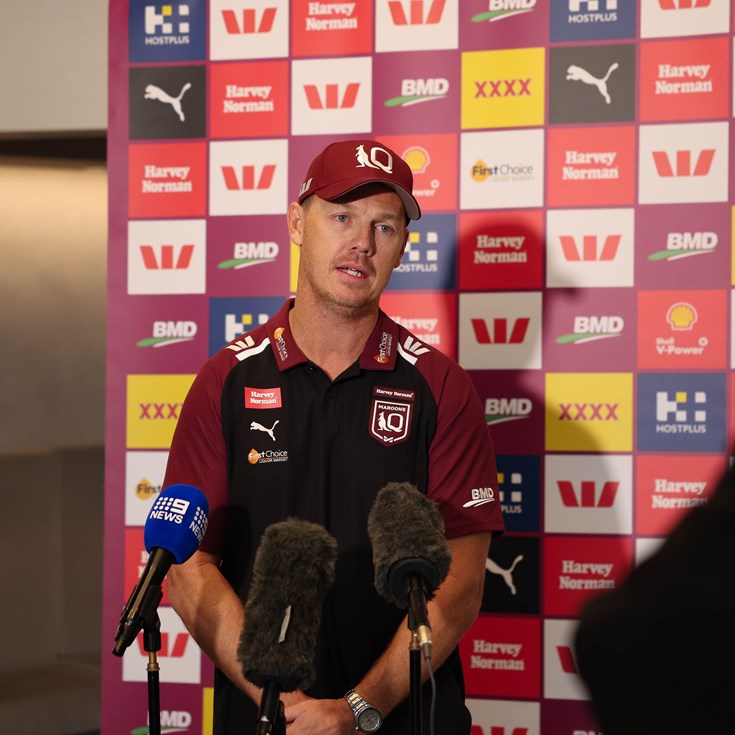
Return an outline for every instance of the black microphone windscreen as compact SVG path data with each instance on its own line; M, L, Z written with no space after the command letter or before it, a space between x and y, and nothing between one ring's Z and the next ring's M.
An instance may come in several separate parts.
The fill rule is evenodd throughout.
M271 682L277 683L281 691L307 690L315 678L316 639L320 625L324 597L334 581L337 547L335 539L323 526L299 519L292 518L266 527L255 557L252 581L245 607L245 621L238 647L237 655L245 677L259 687Z
M375 587L383 598L401 608L407 608L408 577L414 574L420 575L426 583L427 599L432 599L434 591L447 575L451 560L451 555L444 533L444 525L436 503L423 494L414 486L408 483L389 483L379 491L368 517L368 533L372 543L375 574Z

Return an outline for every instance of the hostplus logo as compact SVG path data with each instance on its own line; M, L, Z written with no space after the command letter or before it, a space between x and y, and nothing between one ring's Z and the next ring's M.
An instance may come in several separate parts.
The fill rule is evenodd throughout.
M235 269L235 270L257 265L275 262L279 254L279 248L278 243L271 241L235 242L233 248L233 257L218 264L218 268L224 270Z
M197 324L193 321L154 321L152 328L152 336L141 340L137 342L137 347L153 347L155 348L194 340L197 333Z
M667 391L656 391L656 433L673 434L707 434L707 429L707 395L705 391L677 391L672 394Z
M621 336L624 329L624 320L621 316L613 315L593 316L578 316L574 318L573 332L556 338L556 344L582 344L587 342Z
M189 44L190 22L190 9L188 4L175 4L171 3L158 6L145 6L144 25L146 37L145 41L146 45L184 45Z
M272 31L277 12L277 7L267 7L262 10L258 18L258 10L254 8L246 8L242 9L242 14L239 18L234 10L228 9L221 11L225 27L228 34L233 35L266 34Z
M471 18L472 22L494 22L515 16L532 12L535 8L537 4L537 0L489 0L489 6L488 11L477 14Z
M447 78L408 78L401 81L401 92L399 96L388 99L384 103L384 107L406 107L424 102L445 99L450 89L450 84Z
M446 0L408 0L389 0L388 6L393 23L397 26L433 25L441 22Z
M257 314L245 313L238 316L232 313L225 314L225 341L228 343L232 341L237 337L245 332L249 331L257 325L262 325L266 323L271 315L263 313Z
M436 273L438 270L438 251L436 247L438 240L437 233L429 231L424 234L425 243L421 243L421 238L417 233L413 233L405 250L401 263L396 270L400 273Z
M499 497L503 514L511 513L515 514L523 512L523 493L522 489L523 485L523 477L521 473L517 472L512 472L508 474L498 471Z
M617 8L618 10L618 0L568 0L568 7L569 12L568 21L571 24L580 23L578 24L609 22L616 22L618 19Z
M515 397L511 398L487 398L485 402L485 417L488 425L493 425L506 422L530 418L532 411L532 403L530 399L521 397Z
M666 260L672 261L697 255L711 254L716 251L719 240L718 235L711 231L702 231L692 232L686 231L684 232L671 232L667 234L666 249L651 253L647 258L652 261Z

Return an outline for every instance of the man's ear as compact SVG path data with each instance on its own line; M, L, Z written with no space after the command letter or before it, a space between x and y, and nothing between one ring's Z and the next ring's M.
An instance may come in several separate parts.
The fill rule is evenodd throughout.
M288 209L287 216L287 223L291 242L300 247L303 240L303 224L305 213L303 207L296 202L291 202Z

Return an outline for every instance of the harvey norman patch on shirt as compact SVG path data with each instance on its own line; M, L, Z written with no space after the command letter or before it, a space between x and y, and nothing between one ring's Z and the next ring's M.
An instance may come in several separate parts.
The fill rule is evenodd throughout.
M371 435L387 446L405 441L410 434L415 396L415 392L376 386L373 391L369 431Z
M270 388L254 388L245 386L244 391L244 402L246 408L263 409L282 408L281 390L280 387Z

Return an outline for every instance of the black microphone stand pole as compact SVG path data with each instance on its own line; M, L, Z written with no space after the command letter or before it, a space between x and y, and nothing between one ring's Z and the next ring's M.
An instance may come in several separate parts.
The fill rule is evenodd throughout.
M148 655L147 673L148 693L149 735L161 735L160 709L159 669L157 654L161 647L160 622L159 614L155 612L153 618L145 622L143 627L144 643L144 648Z
M410 691L409 695L410 717L410 735L421 735L422 731L422 693L421 670L421 649L418 635L415 629L415 624L412 628L412 614L409 611L409 627L413 633L409 647L410 679Z

